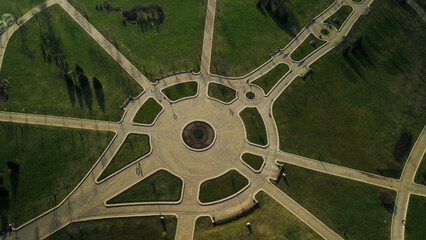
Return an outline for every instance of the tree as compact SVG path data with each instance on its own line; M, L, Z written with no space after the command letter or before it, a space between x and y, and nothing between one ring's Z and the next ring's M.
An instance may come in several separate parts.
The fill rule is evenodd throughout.
M384 205L388 205L389 206L394 204L394 200L390 191L386 189L381 188L377 193L377 196L381 201Z

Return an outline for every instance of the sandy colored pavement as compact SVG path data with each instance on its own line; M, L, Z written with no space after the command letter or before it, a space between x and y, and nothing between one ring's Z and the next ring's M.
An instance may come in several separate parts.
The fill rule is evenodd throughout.
M124 69L144 88L144 92L125 105L125 114L120 122L110 122L21 113L0 112L0 121L59 127L77 128L116 132L115 137L93 167L69 195L54 208L13 230L5 239L42 239L75 221L138 216L167 215L176 215L178 219L176 238L180 240L192 239L196 220L200 216L209 216L213 219L225 218L249 209L256 201L254 197L261 189L266 192L321 236L326 239L342 239L336 233L291 198L270 183L280 172L276 162L280 161L320 172L398 191L392 226L392 239L403 239L405 230L401 221L405 218L410 194L426 196L426 187L412 182L426 148L426 135L424 130L414 146L400 179L388 178L279 151L279 142L278 131L272 113L272 106L274 102L291 83L294 79L307 73L310 65L341 43L360 16L367 13L373 0L366 0L361 3L355 3L350 0L337 0L303 29L285 48L281 49L269 60L252 72L244 76L233 78L210 74L210 66L216 4L216 0L208 0L200 73L185 73L168 76L153 84L79 13L74 7L65 0L49 0L31 10L9 27L0 37L0 68L9 38L20 26L44 9L54 4L58 4ZM140 203L107 205L107 201L146 178L160 169L164 169L180 177L183 181L182 198L178 202ZM219 176L232 169L236 170L250 181L248 186L232 196L209 204L201 203L198 199L200 183ZM131 132L150 135L151 151L145 156L136 160L99 183L97 179L113 158L127 137ZM329 26L322 22L335 13L343 4L351 6L354 10L339 31L332 28L329 35L322 38L328 42L300 61L295 61L289 56L311 33L318 37L320 29ZM202 120L210 124L215 132L216 136L213 146L203 151L195 151L184 145L181 136L181 131L189 122ZM260 146L247 141L244 125L238 113L247 107L256 107L260 113L266 126L268 145ZM268 72L281 62L290 66L290 71L266 94L258 87L251 83ZM133 123L133 118L145 101L151 97L157 100L163 109L153 125L145 125ZM168 100L160 91L165 88L186 81L198 81L198 95L175 101ZM209 83L220 83L233 88L237 91L237 99L231 103L227 104L207 96L207 87ZM249 152L263 156L266 162L260 171L256 172L247 167L239 157L245 152ZM256 97L248 100L244 94L249 91L254 92Z

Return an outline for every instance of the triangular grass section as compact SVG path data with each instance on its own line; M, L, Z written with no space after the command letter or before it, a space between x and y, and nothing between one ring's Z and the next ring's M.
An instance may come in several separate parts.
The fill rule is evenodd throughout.
M321 237L283 206L274 200L274 199L264 192L259 192L255 197L258 202L258 206L246 215L240 218L227 223L214 225L209 217L202 217L197 219L195 227L194 240L215 239L277 239L283 239L296 240L301 239L305 240L322 239ZM247 221L251 223L252 232L248 238L247 234L249 230L246 226Z
M289 70L289 66L286 64L279 64L274 68L258 79L253 82L253 83L257 85L263 89L265 94L268 94L269 92L275 85Z
M162 236L165 231L167 235L167 239L174 239L176 230L177 220L177 216L164 216L164 222L162 223L159 216L148 216L144 217L127 217L123 218L101 219L77 222L75 221L46 238L45 240L80 240L84 239L91 240L143 240L147 239L152 240L159 240L164 239Z
M180 199L182 188L182 183L183 183L181 179L165 170L159 170L145 179L121 193L107 202L107 204L127 203L142 202L156 202L177 201Z
M233 89L228 87L221 84L214 83L210 83L212 84L209 84L208 93L209 96L213 98L215 98L224 102L228 103L235 99L236 97L236 91Z
M283 171L287 174L285 179L281 178L277 185L280 189L305 208L344 239L346 234L347 239L389 239L391 226L393 206L383 205L381 201L377 196L377 193L380 188L375 186L306 169L286 164ZM395 199L395 193L391 191L393 199Z
M136 123L148 124L152 124L162 109L162 106L153 98L149 98L142 106L138 112L133 120Z
M205 181L201 184L200 189L199 197L200 201L204 203L216 201L230 196L236 193L245 187L249 183L247 179L236 170L231 170L223 175L216 178Z
M0 169L5 170L1 176L0 186L1 190L0 205L2 212L2 226L8 226L8 222L18 226L52 208L52 206L60 203L77 185L84 177L99 158L114 136L114 132L105 132L77 129L31 125L25 124L0 123Z
M418 168L414 181L416 183L417 183L421 184L426 185L426 155L425 153L419 167Z
M399 177L409 152L399 161L394 160L394 152L399 146L398 142L404 132L412 134L413 144L426 124L426 84L424 75L425 67L424 61L426 53L426 31L418 31L425 28L425 22L409 7L401 7L399 0L374 0L369 16L361 16L343 43L311 65L312 72L303 78L297 77L273 104L273 113L279 133L281 150L327 162L395 178Z
M424 225L426 217L426 198L421 196L411 195L410 197L405 226L405 240L409 240L422 239L426 236L426 229Z
M246 132L246 136L249 142L250 142L261 145L267 145L268 141L267 138L266 129L262 118L260 114L256 108L255 107L251 108L249 107L244 109L244 110L240 112L240 116L243 121L245 128Z
M102 173L98 179L99 182L104 179L134 161L142 157L150 152L149 136L144 134L129 134L126 139L116 154Z
M296 61L299 61L303 59L316 49L320 47L324 44L326 43L326 42L317 38L311 33L300 45L295 51L290 54L291 58Z
M194 81L191 82L179 83L162 90L162 93L168 98L173 101L177 101L178 100L187 97L194 96L198 93L197 92L198 83Z
M261 156L259 156L254 154L248 153L244 153L241 158L242 158L243 161L253 168L253 169L257 171L258 170L261 168L264 162L264 158Z
M270 59L269 53L272 53L276 49L285 47L309 21L333 4L334 0L301 0L279 1L284 2L284 10L286 17L285 21L280 21L280 12L276 4L278 1L254 0L222 0L217 3L215 19L212 57L211 62L211 72L215 74L230 76L242 76L252 71Z
M193 69L194 72L198 72L201 60L205 17L206 11L207 1L193 0L178 1L164 0L118 0L110 1L88 0L68 0L93 26L115 46L117 46L121 53L130 61L150 80L155 82L156 78L172 72L177 72L184 69ZM128 22L124 24L120 9L108 11L105 7L105 2L109 3L114 7L121 7L130 11L137 6L147 7L153 4L161 6L165 9L165 20L160 24L132 24ZM144 16L140 16L140 22L146 20L148 14L144 14ZM150 16L151 22L154 19Z
M15 1L0 1L0 6L1 12L0 14L8 13L12 15L15 20L19 18L30 10L38 5L43 2L46 2L43 0L19 0Z
M326 18L325 22L330 24L334 26L339 30L342 25L346 20L353 10L352 7L345 5L344 5L334 14L327 19Z
M0 73L0 81L6 79L10 82L7 91L9 97L6 103L0 105L1 109L17 112L23 112L93 119L99 120L119 121L124 112L119 108L129 95L135 96L141 92L143 88L123 70L119 64L115 61L58 5L53 5L35 16L16 31L11 37L7 46Z

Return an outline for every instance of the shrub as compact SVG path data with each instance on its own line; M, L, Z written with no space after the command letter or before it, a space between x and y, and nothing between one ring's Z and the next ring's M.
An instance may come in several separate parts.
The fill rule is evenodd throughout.
M403 131L405 132L401 132L400 137L394 148L393 155L395 161L400 161L409 151L412 144L412 137L411 133L407 132Z
M390 191L382 188L383 189L379 189L378 193L377 191L377 196L381 201L384 205L388 205L389 206L394 204L394 200Z
M382 174L384 175L391 176L396 176L399 172L400 168L400 164L398 162L394 161L388 161L390 162L382 163L376 166L377 171Z

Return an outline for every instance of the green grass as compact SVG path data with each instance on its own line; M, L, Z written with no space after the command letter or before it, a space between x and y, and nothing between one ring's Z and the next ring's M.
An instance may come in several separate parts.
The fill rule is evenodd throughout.
M165 216L165 226L163 227L159 217L157 216L150 216L152 217L126 218L109 219L79 222L75 222L60 230L47 238L47 240L83 240L81 239L90 240L114 240L118 239L135 240L146 239L159 240L163 239L162 236L163 231L166 231L168 239L174 239L176 230L177 220L176 216Z
M0 173L3 180L2 188L9 190L9 198L2 199L1 208L8 209L9 222L20 225L53 207L52 203L56 195L56 204L60 203L83 178L107 146L113 137L113 133L82 130L38 126L22 124L0 123L0 150L1 154L0 169L8 169L7 160L19 164L19 173L15 179L14 174ZM4 227L5 222L1 223Z
M175 101L185 97L195 96L197 94L197 90L198 84L194 81L195 82L190 82L180 83L167 88L162 90L162 93L166 95L170 100Z
M145 179L133 186L117 196L107 202L108 204L125 203L137 202L172 201L177 201L180 199L182 188L182 180L165 170L159 170Z
M0 109L8 111L33 113L110 120L117 121L121 119L123 112L120 107L129 95L136 95L143 90L104 50L100 48L92 38L57 5L54 5L30 20L12 36L6 50L2 68L0 72L0 79L8 79L11 85L8 89L9 101L5 104L0 104ZM60 75L55 59L61 56L61 50L65 56L64 65L69 66L63 71L70 76L68 84L64 77ZM47 44L52 54L45 53L51 56L50 61L44 59L41 46L44 38L56 39ZM76 63L82 68L87 79L87 86L83 85L76 73ZM98 79L100 87L95 88L94 78ZM53 27L51 32L49 26Z
M0 1L0 15L3 15L4 13L8 13L12 15L15 19L19 18L33 8L42 2L44 2L44 0L17 0L15 1Z
M255 84L259 86L264 90L265 94L269 93L269 92L275 85L289 70L289 66L285 64L280 64L258 79L253 82Z
M242 189L248 184L248 180L238 172L234 170L230 170L230 171L219 177L214 179L208 180L202 183L200 187L200 191L199 196L200 201L204 203L216 201L230 196L236 193Z
M220 84L212 83L210 85L209 83L208 94L209 96L220 100L224 102L228 103L235 99L236 97L236 91L233 89Z
M236 239L302 239L306 240L317 239L323 239L318 235L289 211L264 192L260 192L255 196L259 203L257 208L247 215L238 219L225 224L213 225L209 217L202 217L196 220L194 239L198 240L211 239L219 240ZM251 223L253 234L248 237L248 229L246 226L247 221Z
M312 34L310 34L301 44L298 48L291 53L291 58L296 61L299 61L303 59L316 49L322 46L325 42L317 38ZM315 45L313 46L311 45L311 41L315 41Z
M420 164L415 177L414 182L417 183L421 184L426 185L426 154L425 154Z
M415 0L416 3L424 10L426 10L426 2L423 0Z
M256 144L263 145L267 145L268 141L267 138L266 129L262 118L260 114L256 108L245 108L244 110L240 112L240 116L244 123L245 128L246 132L246 136L248 140L249 141Z
M159 104L158 104L156 100L152 98L149 98L142 106L138 112L133 120L136 123L148 124L152 124L153 123L155 119L161 111L163 107Z
M426 217L426 198L421 196L411 195L408 208L406 221L405 228L405 239L408 240L423 239L426 234L426 229L424 226L424 221Z
M275 21L266 10L261 11L256 6L257 0L219 0L217 3L212 56L212 64L211 69L213 73L230 76L240 76L250 72L266 61L271 57L268 54L274 51L278 47L282 48L286 46L308 22L332 4L334 0L309 0L285 1L285 7L288 13L288 19L287 23L283 25Z
M111 2L112 5L130 9L137 5L148 6L152 4L158 4L164 7L166 11L165 21L152 29L141 30L140 26L136 24L127 24L127 26L123 26L121 16L119 11L97 11L96 6L100 2L97 0L88 0L82 1L70 0L70 3L74 5L110 42L114 45L147 77L151 80L166 73L174 70L187 69L193 68L195 72L199 71L203 38L206 7L207 0L188 0L184 1L164 0L147 0L142 2L139 0L119 0Z
M279 182L278 187L338 234L343 238L345 232L348 239L389 239L393 208L386 209L376 195L379 188L374 186L321 173L286 164L283 169L286 174L287 183L282 178ZM396 193L392 192L394 199Z
M262 156L255 155L250 153L244 153L242 156L242 160L245 162L255 170L259 170L262 166L264 162L264 160Z
M102 173L98 179L98 182L102 180L136 160L140 158L149 153L150 149L149 136L140 134L129 134L126 139L116 154Z
M329 30L325 29L321 29L320 33L324 35L328 35L329 34Z
M393 150L400 137L402 131L410 132L415 140L418 137L426 121L426 96L424 74L426 47L423 43L426 38L426 32L417 30L425 28L425 24L409 9L401 8L397 0L374 0L373 8L368 17L361 17L343 45L325 56L312 65L312 73L304 79L297 78L276 101L273 110L279 133L281 150L348 167L375 173L379 173L377 167L382 164L393 161ZM404 166L405 158L398 165ZM361 41L360 47L356 48L358 41ZM398 178L400 173L391 176Z
M334 26L338 30L340 30L340 28L350 14L353 10L352 7L345 5L344 5L334 14L327 19L326 18L325 22L330 24ZM333 21L336 17L338 21L336 22Z

